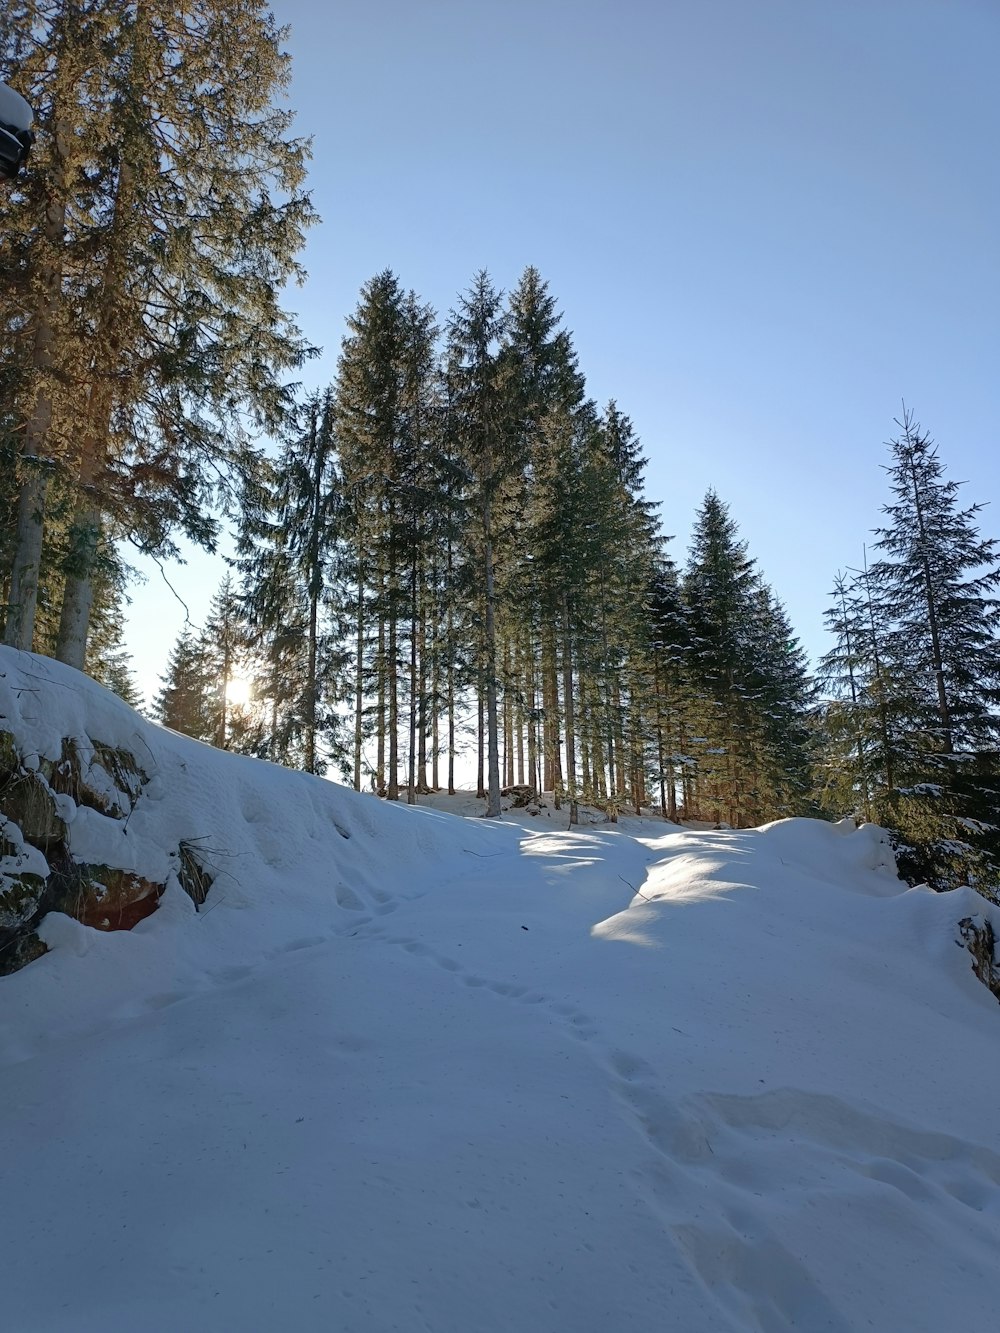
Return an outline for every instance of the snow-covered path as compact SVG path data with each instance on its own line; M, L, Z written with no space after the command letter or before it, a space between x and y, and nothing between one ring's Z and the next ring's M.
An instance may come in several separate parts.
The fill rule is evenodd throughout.
M730 1330L935 1333L994 1324L1000 1231L1000 1072L995 1057L1000 1011L956 946L958 918L986 908L971 892L942 897L897 882L877 832L793 821L741 833L670 831L650 820L564 832L389 807L334 786L215 752L145 727L156 775L129 831L141 860L207 812L221 874L201 914L173 882L156 913L129 933L105 935L53 914L42 929L53 951L0 984L0 1131L5 1148L0 1243L5 1262L2 1326L13 1333L404 1332L461 1333L726 1333ZM116 725L104 695L89 705L105 732Z

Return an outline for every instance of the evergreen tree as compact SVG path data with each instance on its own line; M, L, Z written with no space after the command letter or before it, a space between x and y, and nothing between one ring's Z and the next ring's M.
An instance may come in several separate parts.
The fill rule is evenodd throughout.
M502 342L504 394L508 413L508 465L495 507L497 577L503 611L500 628L505 658L521 662L517 680L509 674L504 678L506 715L527 727L528 765L533 785L553 788L558 805L563 778L560 749L560 723L574 722L572 693L567 699L566 687L573 674L573 654L569 641L569 608L559 574L572 564L559 537L570 541L574 515L561 502L573 498L571 476L578 466L580 424L575 415L583 406L585 385L569 332L563 328L555 300L536 268L528 267L510 296ZM575 755L566 754L571 800L575 798ZM574 727L562 731L566 745L575 750ZM559 637L563 640L561 670L559 660Z
M724 503L710 490L698 516L683 586L689 637L687 668L693 684L689 742L697 767L691 794L706 815L739 827L808 809L810 689L803 655L790 630L785 613L761 577Z
M959 508L959 483L945 478L944 468L933 442L907 410L901 422L902 435L889 444L892 461L888 471L893 500L883 508L889 523L876 531L884 558L873 568L871 577L894 612L894 639L928 703L919 742L923 749L947 755L992 747L1000 733L1000 599L995 594L1000 585L1000 543L982 538L977 525L982 505Z
M233 482L259 466L250 431L276 427L291 402L281 374L299 363L307 349L277 299L284 283L299 273L294 257L312 213L301 187L305 146L287 135L291 115L272 104L289 79L279 31L261 0L234 7L219 0L193 0L181 22L164 0L54 0L40 4L18 0L13 31L40 120L40 155L32 165L48 203L45 228L36 228L37 199L13 196L8 221L28 303L14 351L23 370L19 409L24 447L21 510L13 555L7 640L28 648L32 642L48 470L60 467L77 491L66 559L58 655L82 667L102 530L162 554L171 552L173 530L210 545L215 533L214 504L234 497Z
M324 683L328 683L327 665L333 650L332 635L324 628L321 609L333 569L341 505L339 484L335 464L336 445L333 394L330 390L312 397L305 406L306 429L286 450L278 467L276 522L271 535L281 554L281 571L292 575L302 591L298 598L286 586L283 606L276 598L272 613L265 621L265 627L274 631L298 603L304 604L305 677L298 698L304 747L303 764L307 772L321 771L316 739L324 718Z
M336 386L336 429L345 494L345 533L352 549L345 574L354 585L354 782L360 788L367 699L375 693L375 729L379 746L374 775L377 789L399 799L400 622L405 610L400 564L406 509L401 487L408 460L406 442L405 364L407 343L406 298L395 274L386 269L365 284L342 346Z
M483 613L480 643L481 698L485 701L485 738L488 766L487 817L501 816L497 704L498 690L496 545L498 502L515 469L510 446L510 414L504 358L500 350L506 323L501 294L493 285L485 271L480 271L452 314L448 328L452 410L468 477L470 555L482 572L478 590Z
M252 636L246 621L242 604L229 574L227 574L213 600L198 644L206 687L207 712L213 723L211 742L219 749L230 748L234 723L234 709L229 700L229 690L232 680L241 675L246 663L246 655Z
M210 742L216 737L218 727L216 686L202 647L186 628L179 637L170 655L160 689L153 701L151 714L165 726L197 739Z
M947 479L935 445L907 410L903 413L900 436L890 442L889 480L893 499L884 508L888 523L876 531L883 558L871 569L871 578L892 618L887 638L908 690L907 745L901 759L890 819L904 845L904 868L940 888L965 880L995 893L1000 875L1000 834L995 815L1000 772L997 749L1000 724L1000 544L979 534L980 504L959 507L959 483Z

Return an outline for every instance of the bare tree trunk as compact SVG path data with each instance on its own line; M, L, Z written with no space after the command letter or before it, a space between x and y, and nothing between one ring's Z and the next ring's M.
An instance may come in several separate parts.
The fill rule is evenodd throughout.
M485 756L485 707L483 694L484 688L483 674L480 670L479 677L479 687L477 691L477 798L486 799Z
M533 636L529 634L525 666L526 688L528 705L527 718L527 762L529 783L537 792L541 793L542 787L538 761L536 674L536 665Z
M610 749L613 756L614 777L613 788L615 796L621 800L626 799L626 772L624 732L621 713L621 695L617 673L612 674L610 693L611 705L609 721Z
M385 766L386 740L386 691L384 577L381 582L383 596L380 600L377 646L377 700L376 723L377 736L376 759L376 787L379 795L384 795L386 788L386 770Z
M524 705L525 691L523 649L523 641L518 643L517 654L517 669L518 688L515 709L516 751L516 781L518 785L524 785L525 779L525 772L524 763L525 759L524 744L525 709Z
M455 794L455 769L456 747L455 722L456 701L455 680L454 610L453 555L452 541L449 534L447 545L446 576L446 593L447 599L446 622L446 639L447 669L446 673L448 732L448 794Z
M501 810L498 739L497 680L497 662L495 610L495 573L491 526L492 522L492 506L488 497L484 509L484 544L486 611L485 631L486 635L486 686L488 777L487 808L485 814L486 818L500 818Z
M364 654L365 616L363 551L363 539L359 534L357 588L357 627L356 640L354 734L354 787L356 791L361 791L361 774L363 727L364 689Z
M409 673L410 698L409 703L409 738L407 796L407 803L412 805L416 802L417 707L418 681L417 624L417 567L415 558L411 564L410 609L410 650Z
M307 704L305 722L305 750L304 757L306 772L316 773L316 721L318 630L318 594L314 591L310 594L307 660Z
M70 128L64 123L58 124L53 138L61 177L52 183L45 215L45 249L39 275L40 301L34 318L31 361L36 387L33 405L24 427L20 465L20 483L4 640L5 644L27 651L32 650L43 544L44 519L50 469L55 461L52 455L53 397L52 379L57 320L61 297L67 183L65 177Z
M440 682L439 621L435 617L434 637L431 674L431 786L436 792L439 788L440 724Z
M418 673L419 700L418 705L418 762L416 784L418 793L425 794L429 791L427 772L428 757L427 752L428 728L428 710L433 708L433 702L429 700L428 689L428 663L426 617L425 611L421 608L419 618L418 651L419 668ZM424 581L422 599L426 604L427 590Z
M399 716L398 607L395 532L395 503L390 501L388 518L390 530L388 583L389 589L388 618L387 688L388 696L388 764L387 799L395 801L399 799L399 758L398 754L399 738Z
M562 769L561 761L559 693L558 686L555 635L553 625L544 625L542 635L542 686L544 715L543 722L544 754L545 766L544 783L545 789L553 791L555 808L561 808Z
M507 640L504 646L504 656L505 678L503 707L504 721L504 782L508 787L513 785L515 780L514 771L515 760L514 753L514 710L512 692L513 669L511 643Z
M564 593L562 600L562 629L563 633L562 654L564 732L565 736L567 793L570 804L570 824L578 824L578 798L576 782L576 744L572 646L568 596Z

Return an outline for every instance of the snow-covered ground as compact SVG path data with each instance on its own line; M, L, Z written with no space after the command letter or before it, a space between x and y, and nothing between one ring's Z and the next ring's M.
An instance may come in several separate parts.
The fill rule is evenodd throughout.
M53 751L71 734L132 748L151 779L126 823L81 809L70 830L74 852L162 879L180 837L195 841L219 875L200 913L172 876L159 910L130 932L102 933L51 913L40 930L52 952L0 983L0 1141L3 1145L0 1326L11 1333L412 1333L726 1333L730 1330L928 1333L995 1327L1000 1296L1000 1009L957 944L959 918L991 910L969 891L943 897L899 883L878 831L794 820L747 832L681 831L652 820L575 828L549 813L496 823L386 804L317 779L225 754L151 726L81 676L45 660L4 652L0 712L24 747Z

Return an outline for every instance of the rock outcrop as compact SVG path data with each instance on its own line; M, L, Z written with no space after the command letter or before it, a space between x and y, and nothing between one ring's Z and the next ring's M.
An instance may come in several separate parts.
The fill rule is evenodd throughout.
M0 730L0 976L18 969L47 951L35 928L49 911L62 911L88 926L104 930L129 929L155 910L165 887L126 868L90 863L73 856L71 830L76 811L84 807L121 826L126 823L148 780L135 757L124 750L76 737L65 737L58 760L19 753L14 735Z

